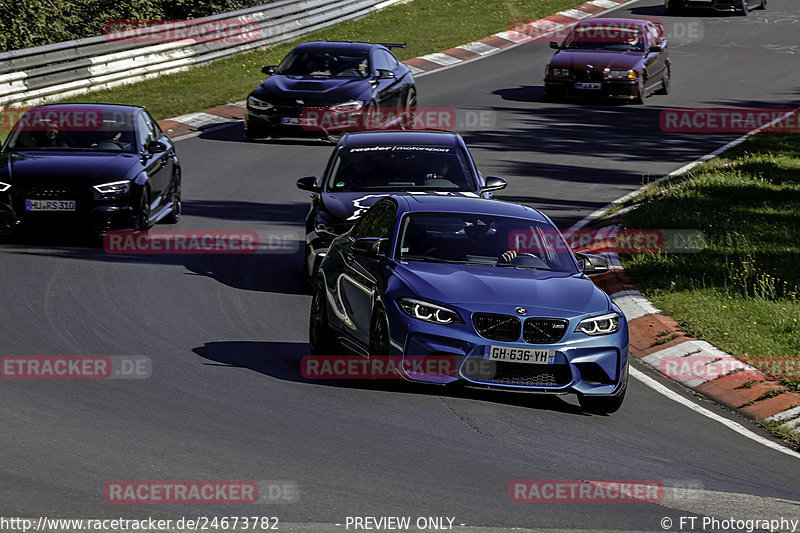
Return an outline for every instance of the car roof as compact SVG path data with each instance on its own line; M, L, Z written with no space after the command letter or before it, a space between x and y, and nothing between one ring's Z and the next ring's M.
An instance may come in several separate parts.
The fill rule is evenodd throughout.
M371 49L376 47L385 48L384 46L376 43L353 42L343 41L310 41L299 44L295 49L301 50L310 49L352 51L368 51Z
M71 111L84 109L91 110L98 110L104 113L115 113L129 116L133 115L139 111L144 109L143 107L117 104L73 103L60 103L56 104L45 104L32 107L29 111L40 109L58 111L58 110Z
M647 19L612 18L591 18L582 20L575 25L578 26L612 25L623 26L644 26L654 21Z
M391 144L398 145L452 146L459 146L459 137L457 133L446 131L396 131L387 130L383 131L357 132L348 133L339 140L339 147L353 147L370 146Z
M425 212L429 211L459 213L469 213L517 217L529 219L547 223L548 219L538 210L531 207L493 199L465 196L430 194L396 195L389 196L402 206L403 212Z

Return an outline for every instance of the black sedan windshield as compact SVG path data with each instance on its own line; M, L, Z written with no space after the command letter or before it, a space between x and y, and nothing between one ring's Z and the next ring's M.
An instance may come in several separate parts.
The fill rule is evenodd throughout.
M300 76L323 77L364 78L370 75L368 55L367 51L361 52L349 51L345 54L333 51L313 50L295 50L291 51L278 67L276 74Z
M24 151L83 151L136 153L135 129L129 116L120 114L105 113L92 109L86 110L77 108L51 110L47 108L33 109L22 116L9 137L5 150Z
M575 273L576 267L568 247L558 230L543 222L528 219L471 213L410 213L402 221L399 237L398 260L473 264Z
M385 146L353 147L340 150L334 162L327 186L329 192L397 191L448 191L474 191L475 187L466 159L458 148L443 146L409 146L387 145Z

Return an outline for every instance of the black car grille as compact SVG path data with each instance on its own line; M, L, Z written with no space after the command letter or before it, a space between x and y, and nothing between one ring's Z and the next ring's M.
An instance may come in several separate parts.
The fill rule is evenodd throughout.
M561 340L565 334L567 329L568 321L563 319L539 318L529 318L524 322L523 329L523 338L527 343L536 344L548 344L555 343Z
M275 111L278 115L288 117L300 117L304 108L303 106L297 106L279 105L275 107Z
M83 190L82 188L69 185L57 185L36 184L32 185L15 185L13 189L15 193L21 200L34 199L77 199L80 194Z
M582 82L602 82L604 79L604 71L600 70L595 70L576 69L574 72L575 80Z
M566 386L573 378L568 364L553 364L549 365L539 364L529 364L505 362L494 362L494 372L483 369L473 375L465 374L466 378L484 382L502 384L549 387Z
M475 313L473 316L473 323L479 335L488 339L507 342L516 341L520 335L521 325L518 318L510 315L487 313Z

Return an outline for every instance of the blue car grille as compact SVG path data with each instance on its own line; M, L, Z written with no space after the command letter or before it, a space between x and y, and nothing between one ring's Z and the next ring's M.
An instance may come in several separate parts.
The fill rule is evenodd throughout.
M563 364L544 365L540 364L531 364L504 362L495 362L494 374L488 373L485 369L478 374L472 375L465 374L466 378L483 382L514 385L552 387L557 386L564 386L570 383L572 377L569 365Z
M475 313L472 318L475 327L478 334L485 338L493 340L509 342L515 341L519 339L521 330L521 325L518 318L510 315L487 313Z
M523 338L527 343L536 344L548 344L555 343L561 340L565 334L567 329L568 321L563 319L539 318L530 318L524 321L523 332Z

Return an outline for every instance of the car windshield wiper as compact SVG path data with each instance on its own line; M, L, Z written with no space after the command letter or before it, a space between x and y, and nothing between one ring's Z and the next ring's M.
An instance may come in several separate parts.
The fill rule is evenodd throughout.
M509 263L497 263L495 266L499 267L508 268L522 269L541 270L551 270L538 267L514 265Z
M469 261L451 260L440 259L427 256L415 256L405 255L401 256L400 260L406 260L428 262L442 263L463 264L472 264Z

